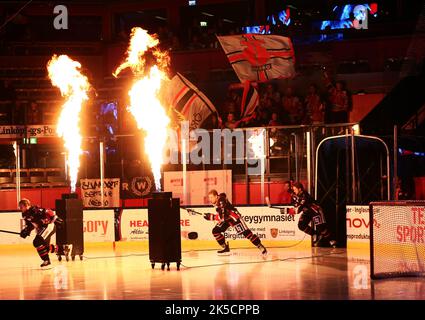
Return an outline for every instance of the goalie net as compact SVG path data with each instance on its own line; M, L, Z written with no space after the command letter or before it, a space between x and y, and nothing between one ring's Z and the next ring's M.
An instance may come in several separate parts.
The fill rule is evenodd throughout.
M414 201L396 202L372 202L370 205L370 221L374 221L370 225L370 242L371 278L376 279L410 276L425 276L425 202Z

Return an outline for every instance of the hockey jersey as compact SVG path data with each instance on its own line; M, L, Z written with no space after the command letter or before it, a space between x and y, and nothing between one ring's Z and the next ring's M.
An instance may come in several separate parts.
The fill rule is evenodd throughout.
M293 204L296 209L297 212L299 213L311 210L318 212L322 210L321 209L320 206L316 203L315 199L307 192L306 191L302 191L301 193L297 195L293 194L292 197Z
M240 219L241 215L235 207L228 201L227 196L223 193L222 192L219 196L218 200L216 206L215 204L216 213L209 213L204 216L208 220L215 220L220 222L222 221L231 220L236 221Z
M25 221L27 230L30 231L34 229L38 230L51 223L55 221L55 215L53 211L49 209L46 209L35 206L31 206L30 208L23 213L22 212L22 217Z

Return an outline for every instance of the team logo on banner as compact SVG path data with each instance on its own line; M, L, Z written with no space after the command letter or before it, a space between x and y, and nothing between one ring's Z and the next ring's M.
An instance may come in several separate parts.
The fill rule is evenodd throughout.
M151 192L152 186L152 181L150 177L146 176L147 177L134 177L132 180L131 187L131 191L137 196L142 197L146 196Z
M277 238L278 234L278 228L272 228L270 229L270 233L272 237L273 238Z
M290 78L295 76L295 56L291 40L289 38L276 35L242 34L241 35L219 36L217 37L229 61L241 82L250 81L262 82L274 79Z
M255 38L253 35L248 34L240 42L241 47L245 47L242 52L245 58L251 65L256 70L258 70L258 66L267 66L267 62L271 55L267 52L267 48L265 46L265 40ZM270 70L270 63L269 68Z

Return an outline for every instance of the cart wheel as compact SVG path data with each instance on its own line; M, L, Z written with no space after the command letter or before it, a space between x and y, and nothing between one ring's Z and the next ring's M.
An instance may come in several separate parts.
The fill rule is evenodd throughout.
M165 263L162 263L161 266L161 270L164 270L165 268Z
M59 262L63 260L62 259L61 255L58 255L58 260Z
M155 263L151 263L152 270L153 269L155 268Z
M177 262L177 269L179 272L180 268L180 262Z
M83 261L83 255L78 256L80 257L80 261Z

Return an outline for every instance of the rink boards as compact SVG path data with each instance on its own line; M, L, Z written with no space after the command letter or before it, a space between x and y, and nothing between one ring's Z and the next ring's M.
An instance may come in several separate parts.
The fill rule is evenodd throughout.
M148 222L148 213L146 208L138 208L134 209L125 209L116 217L113 209L95 210L84 210L84 238L86 243L113 242L117 239L129 242L147 242L149 229ZM291 215L286 213L288 207L284 207L283 211L263 206L256 207L238 207L246 224L262 241L271 242L281 245L304 242L310 245L310 238L297 228L299 215ZM216 245L211 232L216 222L204 220L203 216L190 214L182 208L180 213L182 241L187 240L191 246L207 247ZM15 231L20 231L23 226L20 212L2 212L0 216L0 229ZM0 244L23 244L32 242L33 236L23 239L16 235L0 233ZM226 231L225 236L228 240L235 241L241 240L241 245L247 241L230 228ZM212 207L193 207L192 209L201 213L214 212ZM199 235L197 240L188 240L189 232L195 232Z

